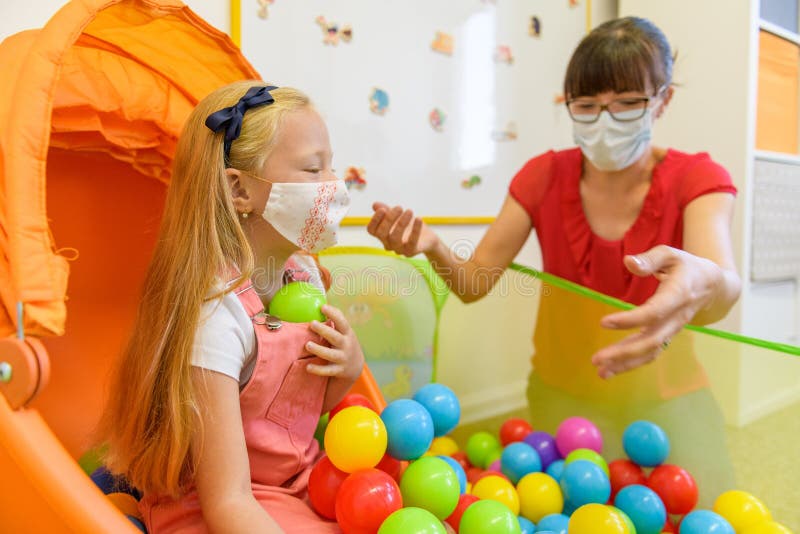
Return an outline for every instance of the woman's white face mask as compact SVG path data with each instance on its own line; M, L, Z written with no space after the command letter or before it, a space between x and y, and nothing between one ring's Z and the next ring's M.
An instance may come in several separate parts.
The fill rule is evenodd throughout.
M597 121L590 123L573 122L573 134L575 143L581 148L583 154L599 169L605 171L617 171L628 167L640 158L651 141L652 133L652 111L649 107L641 118L630 121L619 121L611 117L607 110L602 111ZM617 117L624 118L624 113L616 113ZM626 113L639 114L640 110Z
M315 253L337 244L337 233L342 220L348 211L350 200L349 193L343 179L318 182L273 182L262 217L268 222L285 238L295 244L303 251Z

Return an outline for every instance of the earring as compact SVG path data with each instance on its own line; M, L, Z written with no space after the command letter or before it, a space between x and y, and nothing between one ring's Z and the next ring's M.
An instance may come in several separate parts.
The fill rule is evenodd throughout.
M247 219L249 215L249 211L247 212L243 212L241 215L241 216L243 219Z

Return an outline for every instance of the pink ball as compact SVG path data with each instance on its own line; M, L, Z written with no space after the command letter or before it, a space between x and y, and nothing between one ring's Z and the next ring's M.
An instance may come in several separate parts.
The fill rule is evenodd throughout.
M488 466L487 470L490 471L497 472L501 472L501 460L499 459L493 462Z
M601 433L595 425L587 419L580 417L571 417L564 420L559 426L556 433L556 445L558 450L562 457L566 458L569 453L576 449L585 448L593 450L599 454L602 453L602 446L603 442Z

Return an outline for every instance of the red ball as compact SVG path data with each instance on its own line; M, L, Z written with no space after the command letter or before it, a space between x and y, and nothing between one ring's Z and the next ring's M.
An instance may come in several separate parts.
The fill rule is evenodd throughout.
M402 473L404 469L403 462L392 457L387 452L381 460L375 467L375 468L385 472L391 476L394 479L399 482Z
M465 471L473 466L469 461L466 452L462 451L457 451L450 456L457 461L461 465Z
M473 483L481 476L484 474L485 470L478 467L469 467L465 472L468 482Z
M402 496L397 482L388 474L380 470L372 468L354 472L341 484L336 500L336 519L344 534L374 534L389 515L402 507Z
M500 441L503 446L505 446L513 442L523 441L526 436L533 431L532 426L526 420L519 418L510 418L503 423L500 429L499 434Z
M617 459L608 464L611 487L611 497L612 501L618 491L624 487L635 484L642 485L646 485L647 478L642 468L633 462L627 459Z
M678 529L672 522L668 516L667 518L664 526L662 529L662 533L665 533L678 534Z
M371 401L364 395L356 393L352 393L346 395L330 412L329 419L331 419L340 411L347 407L354 406L362 406L377 412L377 411Z
M689 513L696 506L698 499L698 491L695 481L689 472L678 466L669 464L662 464L654 469L650 474L647 480L647 486L660 496L669 514L683 515Z
M323 456L314 467L309 475L308 488L309 499L314 509L321 515L329 519L335 519L336 515L335 510L336 497L341 485L348 476L348 473L340 470L333 465L327 456Z
M479 500L479 498L473 495L464 493L460 495L457 505L455 509L450 516L447 517L444 521L452 527L457 532L458 532L462 515L470 505Z

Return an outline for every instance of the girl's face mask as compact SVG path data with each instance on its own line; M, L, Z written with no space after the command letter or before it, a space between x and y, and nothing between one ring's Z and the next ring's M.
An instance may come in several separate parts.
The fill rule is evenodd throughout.
M262 217L268 222L285 238L306 252L315 253L337 244L337 233L341 222L348 210L350 202L349 193L343 179L318 182L273 182Z
M629 121L617 121L605 110L601 112L598 120L592 123L573 122L573 134L575 143L580 147L584 155L599 169L605 171L617 171L628 167L640 158L649 144L652 136L652 110L648 108L640 119Z

